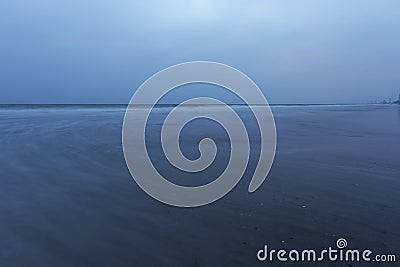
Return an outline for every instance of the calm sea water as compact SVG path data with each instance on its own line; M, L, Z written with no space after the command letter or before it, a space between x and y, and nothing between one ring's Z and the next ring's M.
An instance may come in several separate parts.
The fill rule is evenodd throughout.
M380 253L395 253L399 258L400 230L400 109L396 106L373 106L273 106L278 135L278 144L276 158L269 176L260 189L251 195L246 191L258 153L259 144L253 118L246 108L235 107L245 120L252 138L252 151L250 164L240 184L224 198L210 205L191 209L174 208L160 203L146 195L134 182L124 162L121 143L121 130L125 106L0 106L0 266L232 266L257 265L256 252L266 244L275 248L322 248L334 245L339 237L346 238L351 248L369 248ZM170 107L156 109L152 118L148 146L153 160L170 179L177 183L196 185L209 182L223 170L229 154L229 145L226 134L220 126L209 121L197 121L182 132L183 153L189 157L198 157L197 141L210 134L217 142L219 154L214 165L208 170L191 179L170 167L160 151L157 132Z

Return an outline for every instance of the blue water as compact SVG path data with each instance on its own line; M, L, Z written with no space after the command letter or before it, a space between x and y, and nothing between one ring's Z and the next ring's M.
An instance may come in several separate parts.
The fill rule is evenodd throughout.
M279 106L273 107L278 133L278 147L275 162L268 178L257 192L249 195L247 188L254 160L250 163L249 172L235 189L224 198L210 205L192 209L175 208L160 203L146 195L134 182L124 162L121 143L121 130L125 106L29 106L0 106L0 266L230 266L257 265L256 252L265 244L280 248L321 248L334 245L338 237L345 237L352 247L371 248L376 251L399 254L400 234L400 148L400 109L395 106ZM197 179L192 179L189 184L207 182L223 168L229 149L223 130L209 122L201 122L186 129L183 151L189 157L197 157L197 141L210 132L218 141L220 155L215 166ZM156 130L171 107L163 107L156 110L152 125ZM171 174L175 182L188 183L183 173ZM158 134L150 135L149 146L156 151ZM154 152L153 160L161 166L166 166L162 155ZM251 128L251 117L246 109L237 108L242 117L247 117ZM256 155L259 142L255 139L252 144ZM174 169L159 167L168 174Z

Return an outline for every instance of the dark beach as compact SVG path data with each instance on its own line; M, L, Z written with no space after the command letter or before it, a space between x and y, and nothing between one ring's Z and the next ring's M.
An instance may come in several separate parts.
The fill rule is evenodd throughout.
M256 253L265 244L277 248L322 248L334 245L338 237L346 238L351 248L371 248L378 253L393 253L399 257L400 233L400 107L392 105L343 106L273 106L278 136L277 153L271 172L259 190L249 195L247 190L253 164L235 189L219 201L199 208L178 208L165 205L151 198L139 188L131 177L124 161L121 142L121 130L125 106L0 106L0 113L0 266L254 266L269 265L257 261ZM199 176L199 180L189 180L182 174L171 174L171 179L179 183L209 182L223 167L228 150L224 134L215 124L203 128L200 122L185 131L184 152L196 158L198 139L212 131L221 146L215 167ZM170 109L166 107L157 109L152 126L156 129L161 125L160 120ZM153 160L160 163L160 171L171 172L160 153L154 153ZM157 151L157 133L148 145ZM347 263L327 263L323 266L351 266ZM292 266L288 263L275 263L271 266ZM246 110L237 109L245 116Z

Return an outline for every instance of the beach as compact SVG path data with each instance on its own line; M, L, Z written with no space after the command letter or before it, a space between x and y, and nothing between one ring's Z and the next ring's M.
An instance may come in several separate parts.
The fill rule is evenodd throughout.
M338 238L346 238L349 247L364 249L369 248L378 253L391 253L400 257L400 148L400 107L393 105L352 105L272 106L278 138L275 160L268 177L257 191L250 194L247 190L257 155L258 140L253 141L249 169L236 187L223 198L206 206L195 208L176 208L161 203L144 193L131 177L124 160L121 141L121 130L126 106L100 105L43 106L33 105L0 105L0 215L0 266L257 266L268 265L257 260L256 253L266 244L275 248L322 248L335 245ZM194 179L168 166L160 150L157 131L171 108L163 107L155 110L148 142L150 153L160 172L168 173L174 182L192 186L209 182L223 170L229 153L229 144L221 127L211 122L200 122L184 130L183 152L194 159L198 153L198 140L212 132L219 146L216 164ZM344 262L326 262L323 266L350 266ZM238 107L238 112L245 118L249 110ZM274 262L274 266L296 266L296 264ZM250 133L254 123L248 119Z

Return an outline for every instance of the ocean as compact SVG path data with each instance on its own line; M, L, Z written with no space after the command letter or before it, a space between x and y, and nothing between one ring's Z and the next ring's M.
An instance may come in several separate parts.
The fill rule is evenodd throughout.
M378 253L392 253L400 257L400 107L387 105L354 105L272 106L278 138L275 160L268 177L257 191L250 194L247 190L260 142L256 136L251 144L252 152L248 168L242 180L229 194L214 203L196 208L177 208L158 202L143 192L131 177L124 160L121 141L122 124L126 105L1 105L0 111L0 266L253 266L268 265L257 260L256 253L266 245L276 248L320 249L335 245L338 238L346 238L349 247L362 249L369 248ZM160 150L158 133L163 120L172 107L156 107L150 126L152 130L148 142L149 152L155 165L175 183L193 186L208 183L222 171L229 155L229 145L226 134L220 126L210 121L199 121L183 130L182 151L190 158L198 157L198 141L210 134L216 141L219 153L213 166L193 178L169 166ZM236 111L247 121L251 133L254 126L248 109L237 106ZM328 263L323 266L351 266L346 263ZM293 266L288 263L276 263L272 266Z

